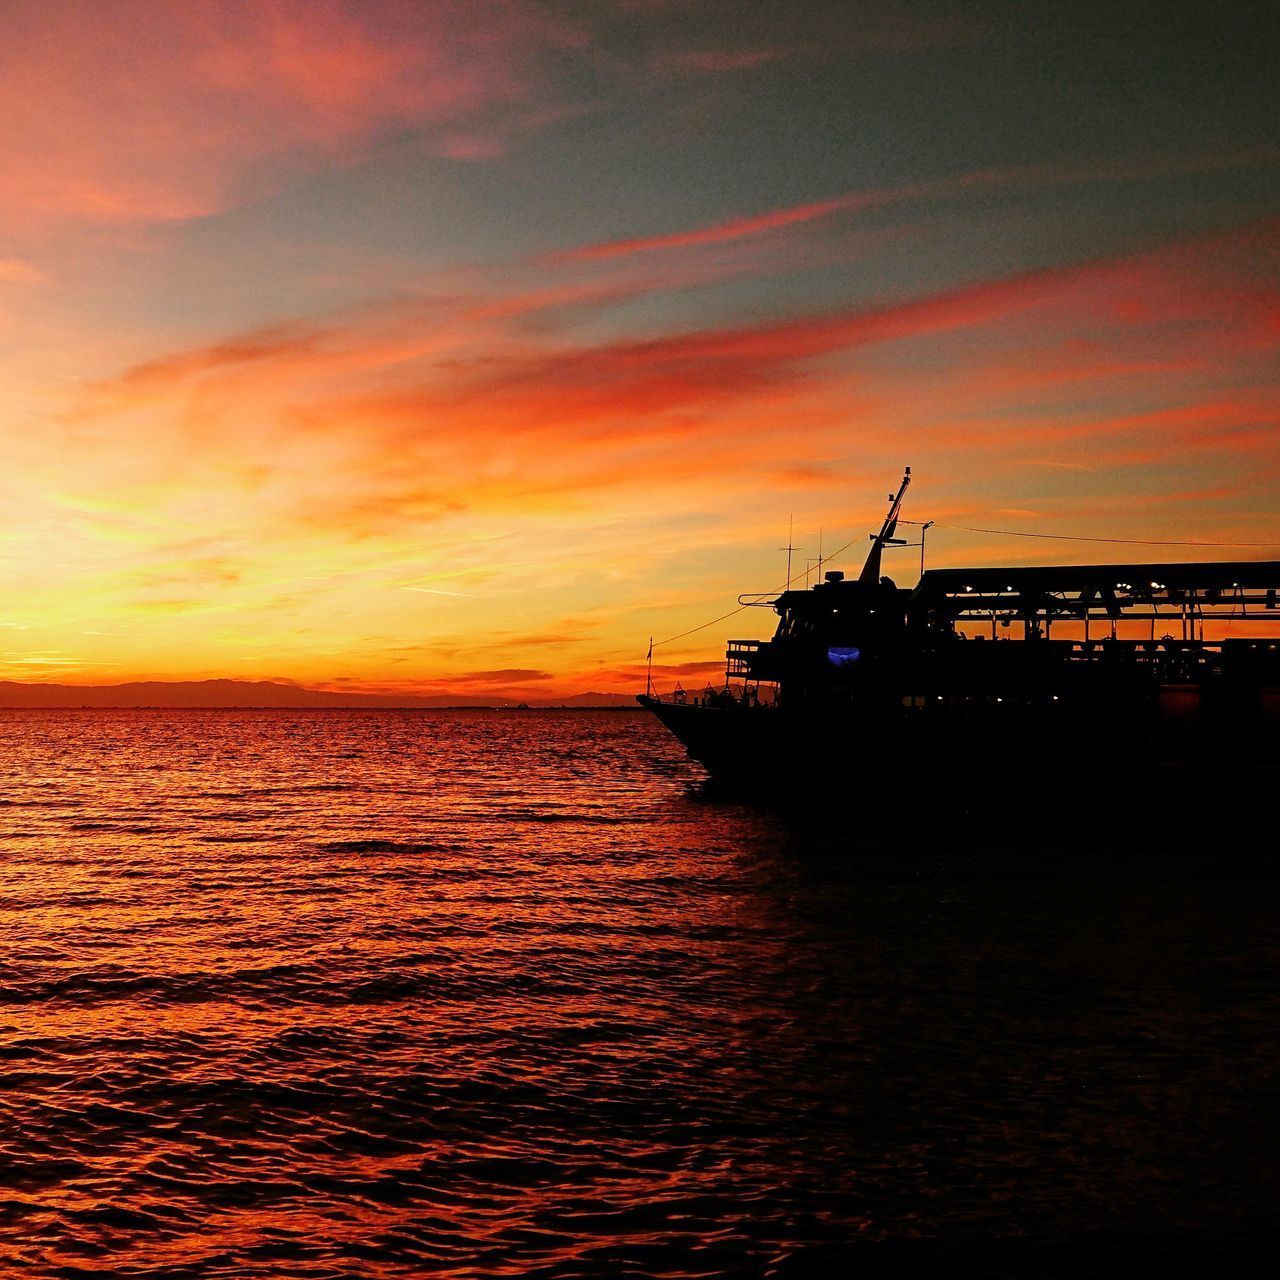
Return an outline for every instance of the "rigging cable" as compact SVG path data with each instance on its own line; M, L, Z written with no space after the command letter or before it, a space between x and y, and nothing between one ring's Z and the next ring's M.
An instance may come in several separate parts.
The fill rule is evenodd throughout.
M980 527L950 525L939 522L931 522L931 527L956 531L1025 538L1125 545L1273 549L1280 548L1280 542L1246 542L1134 539L1019 531ZM654 648L661 647L695 634L730 618L753 606L748 603L711 620L653 644ZM757 594L759 599L779 594L804 575L797 572L780 589ZM860 539L854 538L824 558L830 561L854 545ZM900 523L919 526L926 522L900 518Z
M1157 546L1183 546L1229 548L1280 548L1280 542L1245 542L1137 539L1006 530L993 528L948 525L940 522L932 522L932 528L1025 538L1113 544ZM900 523L920 526L925 522L901 518Z
M754 606L751 604L741 605L725 614L673 636L653 643L654 648L665 646L722 622ZM806 576L809 570L798 572L791 576L780 588L756 594L759 599L777 595L786 590L795 582ZM861 539L855 537L825 557L825 561L830 561L847 550Z

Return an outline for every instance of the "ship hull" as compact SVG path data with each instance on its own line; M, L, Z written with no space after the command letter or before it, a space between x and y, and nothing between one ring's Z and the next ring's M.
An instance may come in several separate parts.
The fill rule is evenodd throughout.
M784 794L809 793L813 785L853 798L910 790L927 781L931 793L1075 791L1083 800L1129 794L1140 781L1165 787L1175 778L1186 801L1192 792L1212 794L1236 782L1255 786L1262 771L1273 774L1280 762L1276 747L1278 736L1270 722L1208 725L1156 704L1149 715L1107 715L1095 707L1083 715L1055 705L1018 709L983 718L942 713L927 715L869 715L852 708L789 712L781 708L736 704L680 704L642 696L638 700L683 744L688 754L721 783Z

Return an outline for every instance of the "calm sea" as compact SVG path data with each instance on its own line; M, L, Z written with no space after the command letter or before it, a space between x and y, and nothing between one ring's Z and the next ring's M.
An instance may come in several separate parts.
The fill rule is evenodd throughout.
M1146 839L1125 845L1075 797L1007 830L931 813L929 800L864 830L855 778L841 803L780 814L708 794L678 746L642 713L0 712L0 1275L51 1277L747 1276L939 1273L962 1263L1007 1276L1160 1273L1184 1263L1219 1274L1264 1274L1273 1264L1280 1171L1277 1029L1280 863L1244 813L1224 812L1216 836L1189 838L1172 811L1141 813Z

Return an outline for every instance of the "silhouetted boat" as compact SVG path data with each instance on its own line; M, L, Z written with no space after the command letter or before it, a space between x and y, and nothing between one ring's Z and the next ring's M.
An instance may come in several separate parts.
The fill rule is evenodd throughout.
M856 581L832 570L810 590L785 590L769 602L780 618L771 640L730 640L723 686L702 696L645 694L639 698L713 775L726 779L793 784L801 778L830 783L921 769L967 781L993 776L1024 780L1036 776L1106 778L1154 764L1232 771L1275 762L1280 714L1280 562L1165 563L927 570L914 589L901 589L881 573L881 553L894 537L910 475L909 467ZM1272 624L1265 638L1232 637L1231 629L1260 622ZM1077 638L1053 639L1070 622ZM1147 638L1133 639L1134 624L1146 624Z

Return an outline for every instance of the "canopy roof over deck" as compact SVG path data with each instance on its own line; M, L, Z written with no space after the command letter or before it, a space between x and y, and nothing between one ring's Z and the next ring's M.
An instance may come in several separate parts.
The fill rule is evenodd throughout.
M1176 618L1187 613L1197 618L1280 621L1276 598L1280 587L1280 561L1067 565L928 570L909 597L908 608L913 618L957 620L995 614L1044 619L1090 617L1116 619Z

